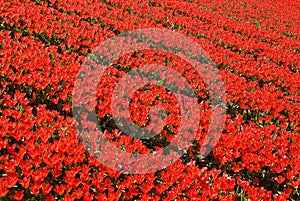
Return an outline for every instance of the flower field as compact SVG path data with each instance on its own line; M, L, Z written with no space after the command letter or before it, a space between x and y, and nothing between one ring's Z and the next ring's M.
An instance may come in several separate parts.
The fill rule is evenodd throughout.
M278 200L300 200L300 1L242 0L135 0L3 0L0 7L0 201L21 200L146 200L239 200L243 201ZM88 74L82 79L80 71L88 66L87 58L95 53L101 43L122 33L149 28L168 31L179 34L201 46L215 67L215 74L207 70L203 75L187 61L173 52L180 52L186 45L169 37L156 41L154 36L151 45L162 45L167 51L149 49L134 51L120 56L111 63L97 82L93 107L87 108L83 111L95 111L96 123L90 120L89 114L75 108L83 102L76 102L76 83L82 83L81 94L85 94L95 79ZM99 135L103 136L122 153L126 152L133 156L150 155L161 151L172 142L178 140L182 127L194 135L186 151L169 150L167 156L172 157L180 153L179 159L157 170L138 174L115 169L100 162L96 156ZM186 80L196 96L196 110L188 111L180 107L176 94L159 84L148 84L140 88L125 84L124 88L132 89L132 94L125 97L124 92L117 95L114 90L126 75L142 66L149 65L150 74L159 69L150 67L156 63L178 73ZM155 136L143 139L121 130L113 116L130 118L138 128L147 126L156 132ZM221 117L212 120L217 110L212 105L217 101L209 89L218 94L224 89L223 103L224 123L220 129L210 129L214 122L221 122ZM189 113L192 120L195 113L200 120L195 125L196 131L192 132L188 126L183 125L183 113ZM160 112L150 109L157 105L165 110L164 123L148 115ZM128 167L127 159L119 159L113 154L106 159L115 162L120 169ZM123 112L122 106L117 112L110 106L117 101L128 102L128 113ZM222 83L208 84L207 79L211 79L216 73L220 76ZM177 84L173 86L178 91L185 91L184 85ZM169 75L165 78L174 83L179 80ZM79 81L86 78L90 81L86 84ZM85 143L88 138L91 142L91 148ZM116 43L119 48L127 44ZM87 135L91 131L95 132L94 136ZM77 111L82 115L76 119ZM211 131L213 137L206 138ZM159 80L164 76L158 73ZM147 75L146 69L142 74Z

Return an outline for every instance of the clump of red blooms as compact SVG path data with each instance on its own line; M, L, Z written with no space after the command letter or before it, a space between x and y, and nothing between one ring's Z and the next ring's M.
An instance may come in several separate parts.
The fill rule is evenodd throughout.
M174 0L152 1L88 0L15 0L2 2L0 6L0 173L0 200L215 200L300 200L300 87L300 48L299 1L254 1L227 1L190 1ZM179 72L189 81L199 100L201 123L193 145L177 162L159 171L142 175L121 173L110 169L100 164L85 148L79 138L71 111L72 107L72 92L77 74L86 56L103 41L125 31L141 28L161 28L171 30L186 35L202 46L220 71L226 91L226 121L219 143L205 159L199 157L202 141L209 127L211 113L210 104L203 80L188 63L174 55L157 51L142 51L121 57L108 69L98 85L96 110L99 121L106 136L112 143L128 152L148 153L162 149L177 134L180 121L176 98L165 89L156 85L150 85L136 92L130 104L131 117L139 126L147 124L147 115L152 105L162 104L168 111L167 126L154 138L150 140L135 139L121 132L111 121L111 96L118 80L129 70L138 66L153 63L164 65ZM81 126L94 126L87 123Z

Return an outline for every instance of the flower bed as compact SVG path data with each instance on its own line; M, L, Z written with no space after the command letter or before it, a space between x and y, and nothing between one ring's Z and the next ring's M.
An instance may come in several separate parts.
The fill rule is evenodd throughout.
M1 3L0 24L0 189L0 200L300 200L299 186L300 182L300 64L299 15L300 3L291 0L285 1L181 1L177 0L149 1L90 0L86 1L74 0L14 0ZM226 92L226 121L219 140L210 154L206 158L201 158L203 140L209 128L212 110L205 82L190 64L177 56L161 51L139 51L121 57L105 72L98 85L96 110L99 125L110 142L124 151L141 154L159 151L174 139L179 130L181 113L173 94L158 85L150 85L137 91L130 103L131 118L141 127L148 123L148 113L153 105L162 105L167 111L166 125L155 138L143 140L131 137L121 131L112 119L111 98L117 83L128 71L147 64L161 64L182 74L189 82L197 97L201 121L194 141L187 151L173 164L155 172L144 174L134 174L115 171L98 162L86 148L80 139L72 111L73 90L78 73L87 56L103 41L124 32L143 28L156 28L170 30L185 35L200 45L215 64L223 81ZM94 127L87 121L83 128Z

